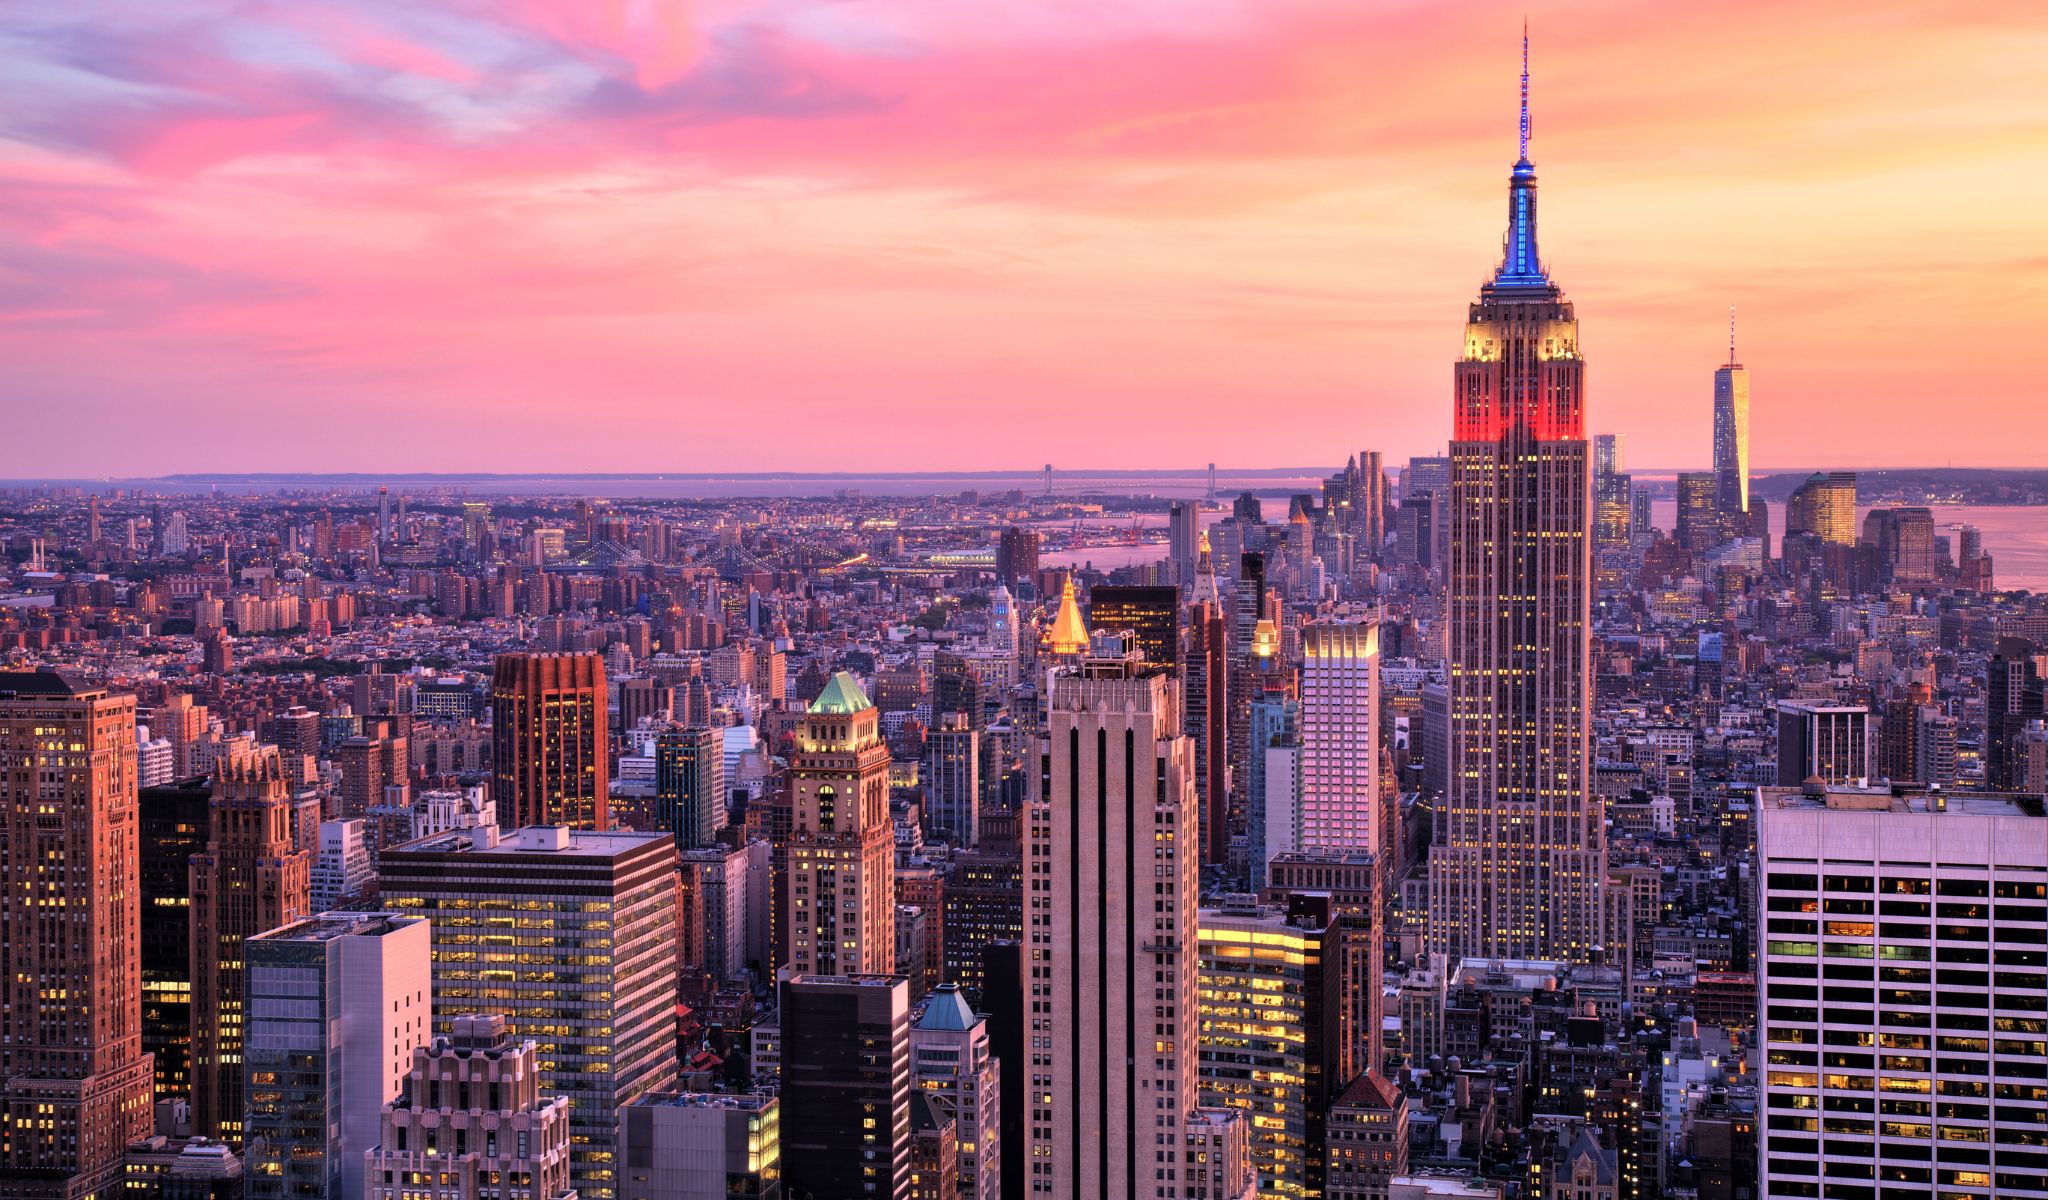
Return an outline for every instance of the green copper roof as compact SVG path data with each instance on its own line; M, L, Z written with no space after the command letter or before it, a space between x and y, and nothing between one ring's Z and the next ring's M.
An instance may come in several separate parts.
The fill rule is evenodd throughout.
M807 711L813 714L850 715L873 707L872 703L850 673L842 671L834 674L818 697L812 702Z

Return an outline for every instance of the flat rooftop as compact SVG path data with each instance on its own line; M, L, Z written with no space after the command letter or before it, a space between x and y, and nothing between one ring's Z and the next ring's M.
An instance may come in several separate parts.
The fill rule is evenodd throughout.
M1824 791L1795 788L1762 788L1759 793L1761 807L1779 811L1832 812L1886 812L1908 814L1930 814L1951 813L1989 817L2043 817L2042 798L2021 794L1870 787L1830 786Z

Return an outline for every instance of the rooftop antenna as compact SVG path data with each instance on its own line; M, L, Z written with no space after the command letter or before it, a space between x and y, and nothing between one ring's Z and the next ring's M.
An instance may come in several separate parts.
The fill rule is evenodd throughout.
M1729 356L1728 361L1731 366L1737 362L1736 353L1735 320L1735 306L1731 305L1729 311Z
M1529 92L1529 45L1528 22L1525 16L1522 44L1522 70L1520 82L1520 161L1527 161L1530 137Z

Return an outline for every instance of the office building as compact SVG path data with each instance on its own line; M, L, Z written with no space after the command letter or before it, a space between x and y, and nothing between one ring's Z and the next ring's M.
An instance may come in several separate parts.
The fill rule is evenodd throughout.
M189 860L191 988L192 1120L196 1133L240 1145L244 1108L245 940L300 920L310 913L310 879L315 849L300 846L295 835L295 807L277 750L268 746L222 759L214 771L207 847Z
M1857 542L1856 508L1856 475L1852 472L1817 472L1800 484L1786 503L1785 536L1789 539L1796 535L1811 535L1819 544L1846 547L1852 546Z
M1815 775L1828 784L1850 783L1871 777L1874 745L1870 733L1870 712L1864 707L1788 701L1780 701L1777 706L1776 780L1779 786L1796 787Z
M209 835L211 784L203 778L141 789L138 803L139 879L140 886L139 925L143 1049L154 1061L154 1097L191 1097L191 1009L192 993L190 857L204 850Z
M1172 667L1179 666L1181 640L1179 590L1173 587L1105 584L1092 588L1087 619L1089 627L1098 633L1113 632L1131 635L1146 661Z
M1375 623L1319 622L1303 626L1300 710L1300 808L1298 829L1285 842L1285 849L1376 853L1380 841L1379 632Z
M608 827L609 753L608 698L602 654L586 653L516 653L497 656L492 687L492 796L500 820L508 829L555 824L600 831Z
M683 969L707 972L715 982L744 980L753 952L749 937L752 889L766 886L765 879L756 881L753 870L754 846L765 844L757 843L731 849L716 845L681 852L678 864L679 925L681 929L680 964Z
M1713 472L1715 479L1715 500L1718 511L1730 518L1742 518L1750 509L1749 470L1750 387L1748 372L1736 359L1733 319L1731 312L1728 362L1716 369L1714 377Z
M1173 579L1179 589L1184 591L1192 588L1198 561L1201 521L1200 503L1195 501L1176 501L1171 505L1169 515L1169 560L1173 570Z
M1521 155L1511 172L1509 226L1504 259L1469 311L1462 361L1456 364L1450 557L1447 596L1450 753L1448 791L1437 817L1429 870L1428 947L1451 955L1588 961L1599 938L1598 887L1606 872L1603 809L1590 787L1591 474L1578 329L1573 306L1546 273L1537 250L1536 176L1527 154L1528 117L1525 43Z
M947 983L936 987L912 1022L910 1037L914 1086L920 1095L932 1102L940 1115L954 1124L956 1134L958 1195L961 1200L1001 1200L1001 1065L992 1054L987 1021L973 1012L957 984Z
M427 917L432 922L436 1033L450 1036L456 1017L505 1013L509 1036L537 1042L543 1092L571 1100L571 1179L582 1200L612 1200L615 1195L617 1109L643 1093L673 1089L677 1074L676 1035L677 964L676 851L667 833L609 833L552 826L518 830L499 839L493 827L429 837L386 852L379 863L380 904L388 910Z
M1675 539L1688 552L1696 557L1704 555L1726 541L1727 521L1718 504L1718 477L1714 472L1680 472L1676 480L1677 496Z
M1926 587L1937 583L1946 554L1937 550L1932 509L1918 506L1874 509L1865 515L1862 541L1874 550L1880 581L1886 586L1907 587Z
M5 822L0 844L0 1060L0 1196L10 1200L110 1200L123 1186L123 1151L150 1131L152 1061L142 1048L135 700L51 671L0 673L0 765L0 818Z
M982 747L980 731L970 726L965 713L948 712L926 736L920 776L924 786L923 816L927 838L959 845L974 845L979 839Z
M1763 1108L1758 1124L1762 1198L1829 1196L2015 1197L2048 1195L2048 1158L2042 1151L2040 1116L2048 1097L2048 1041L2043 1038L2043 930L2048 927L2048 830L2038 800L1997 795L1815 785L1762 790L1756 813Z
M789 840L786 894L791 927L787 966L803 975L888 974L895 970L894 832L889 809L889 752L879 733L879 715L850 673L834 674L800 721L790 771L795 823Z
M425 920L379 913L327 913L249 937L245 942L247 1035L242 1054L246 1096L245 1173L247 1200L364 1196L365 1155L378 1145L385 1107L399 1095L416 1050L431 1038L431 947Z
M1126 658L1090 660L1052 674L1049 718L1026 814L1027 999L1029 1003L1028 1164L1030 1193L1088 1200L1181 1195L1180 1144L1196 1105L1195 990L1198 856L1189 839L1199 829L1192 745L1182 730L1178 690L1167 671Z
M656 784L653 815L658 829L672 832L679 852L711 845L727 819L727 789L725 779L725 751L720 730L702 726L663 731L655 739L654 749Z
M777 1095L763 1092L703 1093L682 1092L646 1095L621 1110L621 1200L778 1200L782 1197L781 1102Z
M1183 681L1185 731L1194 744L1196 784L1200 814L1199 843L1203 865L1226 863L1229 855L1228 798L1228 701L1229 663L1225 620L1221 609L1209 600L1197 600L1188 611L1188 644ZM1213 591L1214 573L1204 576Z
M1997 791L2023 790L2024 764L2019 751L2020 740L2031 723L2048 717L2048 681L2044 681L2039 670L2039 648L2026 638L2009 636L1999 638L1985 667L1986 722L1983 745L1986 786Z
M1340 933L1326 904L1289 911L1248 902L1201 909L1199 924L1198 1034L1200 1103L1205 1108L1236 1111L1245 1117L1249 1155L1262 1196L1317 1197L1323 1194L1326 1140L1324 1121L1338 1079L1341 1001Z
M497 1200L517 1193L529 1200L564 1200L570 1193L569 1099L542 1093L537 1042L509 1037L502 1014L476 1014L453 1019L450 1033L414 1049L398 1096L383 1109L377 1144L366 1157L364 1200Z
M781 1070L785 1186L795 1195L910 1200L913 1079L908 981L900 976L863 974L814 976L787 973L780 986Z
M363 818L352 817L320 822L319 828L319 848L310 873L310 912L321 913L337 908L344 900L362 896L375 880L375 871L365 839Z
M1022 583L1035 583L1038 567L1040 547L1040 534L1035 530L1010 525L1000 533L996 553L996 576L999 583L1013 586Z

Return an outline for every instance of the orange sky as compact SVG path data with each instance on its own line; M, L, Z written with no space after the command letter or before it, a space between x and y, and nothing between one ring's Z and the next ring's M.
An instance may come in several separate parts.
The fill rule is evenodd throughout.
M1370 446L1396 459L1442 446L1463 308L1498 257L1511 157L1521 6L1321 0L782 0L498 2L180 0L177 5L23 5L0 17L0 336L11 451L0 476L113 475L212 470L896 470L1034 466L1325 465ZM1758 466L2048 465L2048 406L2037 351L2048 306L2048 8L2028 4L1776 3L1533 5L1534 119L1545 259L1579 308L1594 429L1626 433L1638 467L1703 466L1728 305L1739 306Z

